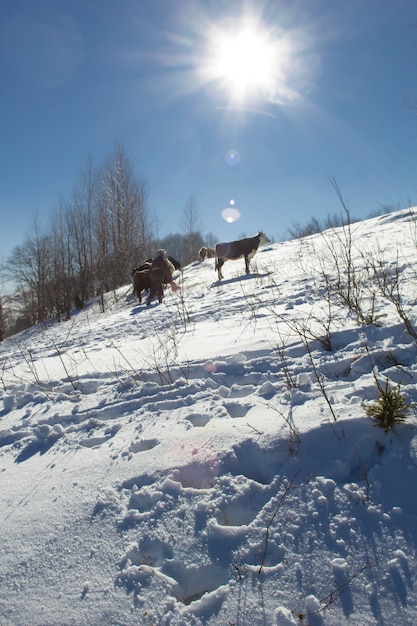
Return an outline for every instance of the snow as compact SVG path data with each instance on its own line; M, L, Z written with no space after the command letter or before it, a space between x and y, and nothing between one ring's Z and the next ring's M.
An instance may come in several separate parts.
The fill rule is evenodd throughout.
M38 326L6 340L0 347L0 623L4 626L49 625L270 625L416 624L417 462L416 413L387 433L366 416L364 405L378 398L375 377L400 385L407 402L416 402L416 341L406 330L394 306L381 296L375 302L378 325L359 325L351 311L332 304L329 351L322 340L329 320L323 276L336 276L334 252L347 233L342 228L330 233L261 247L251 262L251 274L243 275L244 260L226 262L223 281L217 282L212 259L186 267L176 278L182 289L176 293L166 292L165 302L147 307L136 302L129 285L108 297L105 314L94 301L67 322ZM386 268L400 268L402 305L415 324L417 253L415 233L416 215L407 210L352 225L354 264L364 270L369 253Z

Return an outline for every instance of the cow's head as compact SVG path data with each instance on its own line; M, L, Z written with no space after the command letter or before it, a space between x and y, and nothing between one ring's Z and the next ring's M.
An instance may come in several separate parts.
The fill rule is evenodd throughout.
M261 231L260 230L258 234L259 238L259 244L262 245L269 243L270 243L270 241L268 237Z

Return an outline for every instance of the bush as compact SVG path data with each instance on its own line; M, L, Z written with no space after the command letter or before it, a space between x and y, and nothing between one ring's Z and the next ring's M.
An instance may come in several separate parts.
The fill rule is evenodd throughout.
M386 432L391 429L397 424L406 420L413 405L405 401L404 397L400 392L400 383L391 388L387 377L384 387L377 379L376 380L379 396L372 404L365 406L365 413L375 421L374 425L384 429Z

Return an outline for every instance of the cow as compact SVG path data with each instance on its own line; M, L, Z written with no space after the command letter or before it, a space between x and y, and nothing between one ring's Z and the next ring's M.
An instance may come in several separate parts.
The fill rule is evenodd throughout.
M149 271L149 275L151 286L146 303L148 307L156 295L160 304L162 303L164 294L163 285L170 284L173 291L177 291L179 288L172 278L175 268L174 264L171 262L164 249L159 249L156 256L153 260L152 265Z
M203 261L207 258L215 258L216 254L216 252L214 248L208 247L201 247L198 253L199 260Z
M174 266L175 270L181 270L181 263L175 259L171 256L168 255L167 257L171 264Z
M245 270L247 275L249 272L249 261L255 254L259 246L271 242L261 230L256 236L226 243L220 243L216 244L216 257L215 268L218 272L218 276L219 282L223 277L221 269L226 260L235 260L243 257L245 260Z
M149 258L141 265L133 268L131 274L132 272L132 277L134 276L135 272L140 271L146 270L150 269L153 259L151 258Z
M150 276L150 270L152 266L153 258L148 258L143 264L132 269L133 288L133 292L137 297L140 304L142 301L141 295L142 291L147 291L151 289L152 284ZM177 260L170 256L166 258L169 260L172 273L176 270L181 270L181 264Z
M136 271L141 271L145 270L150 269L151 266L154 258L150 257L141 265L136 267L132 268L132 278ZM168 260L171 262L174 267L175 270L180 270L181 268L181 263L172 257L171 256L167 256Z
M140 270L135 270L133 273L133 292L137 297L140 304L142 300L141 295L142 291L146 291L150 290L152 285L150 277L150 266L148 269Z

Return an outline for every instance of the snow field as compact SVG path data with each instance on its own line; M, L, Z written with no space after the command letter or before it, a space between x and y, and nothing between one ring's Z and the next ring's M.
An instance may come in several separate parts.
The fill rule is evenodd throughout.
M128 286L109 298L106 314L100 313L93 303L67 323L34 328L1 344L2 382L0 409L0 499L2 543L0 555L0 624L10 625L157 624L178 626L204 624L302 624L309 625L414 623L417 613L414 589L416 577L417 447L415 410L407 421L386 434L365 415L363 404L376 399L375 375L399 384L408 402L416 402L416 345L389 302L378 299L379 325L358 325L352 313L334 305L331 322L331 350L325 350L321 335L325 330L327 296L317 277L326 260L326 271L333 271L322 235L304 240L266 246L252 259L252 274L242 276L243 260L224 265L224 281L217 283L212 260L187 266L178 278L182 292L167 293L163 305L138 306ZM400 250L406 302L412 320L416 249L411 233L414 222L407 211L353 225L358 264L363 263L363 248L377 250L390 267Z

